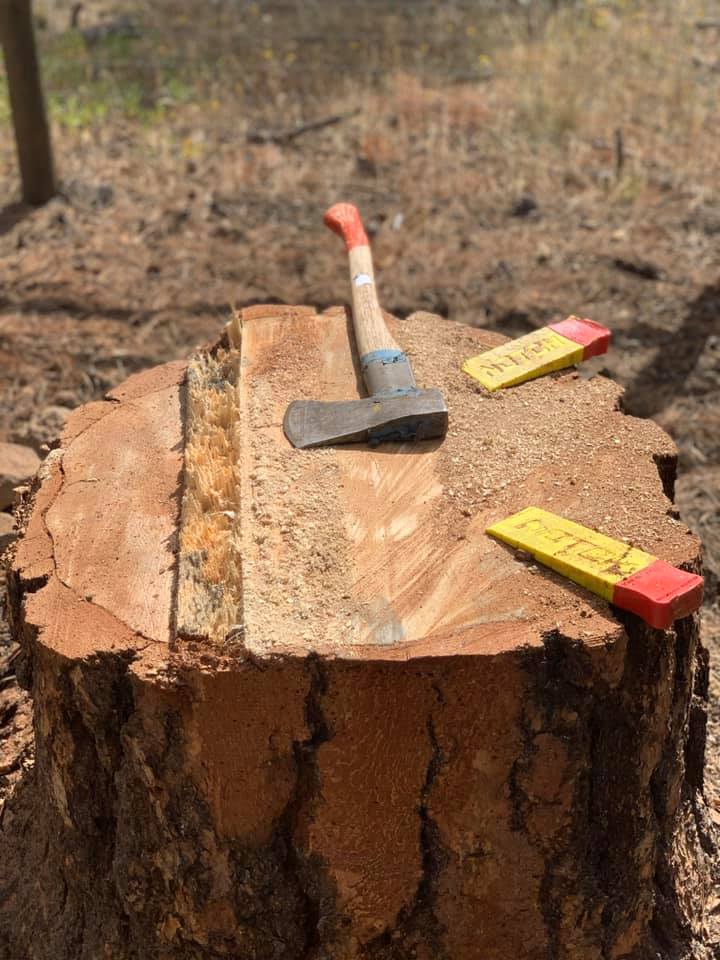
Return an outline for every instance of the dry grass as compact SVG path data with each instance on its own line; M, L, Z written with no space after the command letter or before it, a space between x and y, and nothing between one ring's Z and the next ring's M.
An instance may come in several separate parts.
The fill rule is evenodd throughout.
M597 202L628 207L647 204L670 187L713 193L720 73L716 68L716 31L698 31L694 25L709 6L696 0L637 2L572 3L535 19L501 7L479 20L472 4L432 5L414 20L391 12L378 18L375 11L359 4L357 30L351 33L342 4L324 6L322 30L312 11L251 4L243 20L232 14L234 8L218 4L199 22L177 1L143 6L140 15L145 27L137 40L118 39L88 50L75 33L46 38L46 71L61 172L69 174L72 154L93 144L107 151L109 134L122 150L141 150L162 178L222 155L220 191L259 191L285 197L322 185L351 190L358 157L363 169L381 173L390 191L422 212L459 196L494 198L524 191L562 191ZM249 129L292 127L299 119L360 108L357 120L322 139L336 154L331 168L272 146L249 149L242 144ZM622 130L626 151L620 169L613 148L614 130ZM7 173L14 159L7 141L1 153Z

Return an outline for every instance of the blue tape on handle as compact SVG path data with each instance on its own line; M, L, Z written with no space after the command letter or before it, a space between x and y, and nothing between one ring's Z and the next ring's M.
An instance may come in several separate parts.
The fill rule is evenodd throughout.
M361 366L364 371L371 364L375 362L379 362L383 364L391 364L408 360L406 356L402 351L395 349L381 349L367 353L360 358Z

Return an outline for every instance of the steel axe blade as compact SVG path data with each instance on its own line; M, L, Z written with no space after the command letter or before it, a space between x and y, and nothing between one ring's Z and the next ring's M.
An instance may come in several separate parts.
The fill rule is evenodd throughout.
M301 449L333 444L357 442L368 442L373 445L388 441L418 440L444 436L447 432L448 412L442 393L437 389L426 389L399 396L383 395L349 401L327 402L310 400L293 402L288 406L283 422L284 432L294 446Z

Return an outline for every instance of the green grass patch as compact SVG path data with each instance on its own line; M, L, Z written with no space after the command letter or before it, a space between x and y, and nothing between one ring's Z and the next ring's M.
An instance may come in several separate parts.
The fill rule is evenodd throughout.
M65 128L78 130L119 118L145 123L160 122L175 106L197 99L202 80L209 71L184 63L179 57L169 56L159 39L145 36L112 35L91 44L87 44L80 32L72 30L56 35L42 35L40 45L40 56L44 87L52 120ZM0 78L0 124L10 121L5 77Z

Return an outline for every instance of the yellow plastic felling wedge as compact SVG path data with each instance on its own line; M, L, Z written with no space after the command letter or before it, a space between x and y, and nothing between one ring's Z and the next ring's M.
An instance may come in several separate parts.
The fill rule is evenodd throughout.
M546 326L526 335L465 361L462 370L477 380L490 392L520 383L581 362L585 352L585 347Z
M609 601L613 600L615 585L655 562L656 558L642 551L571 521L536 507L529 507L487 528L488 534L533 555L537 560Z

